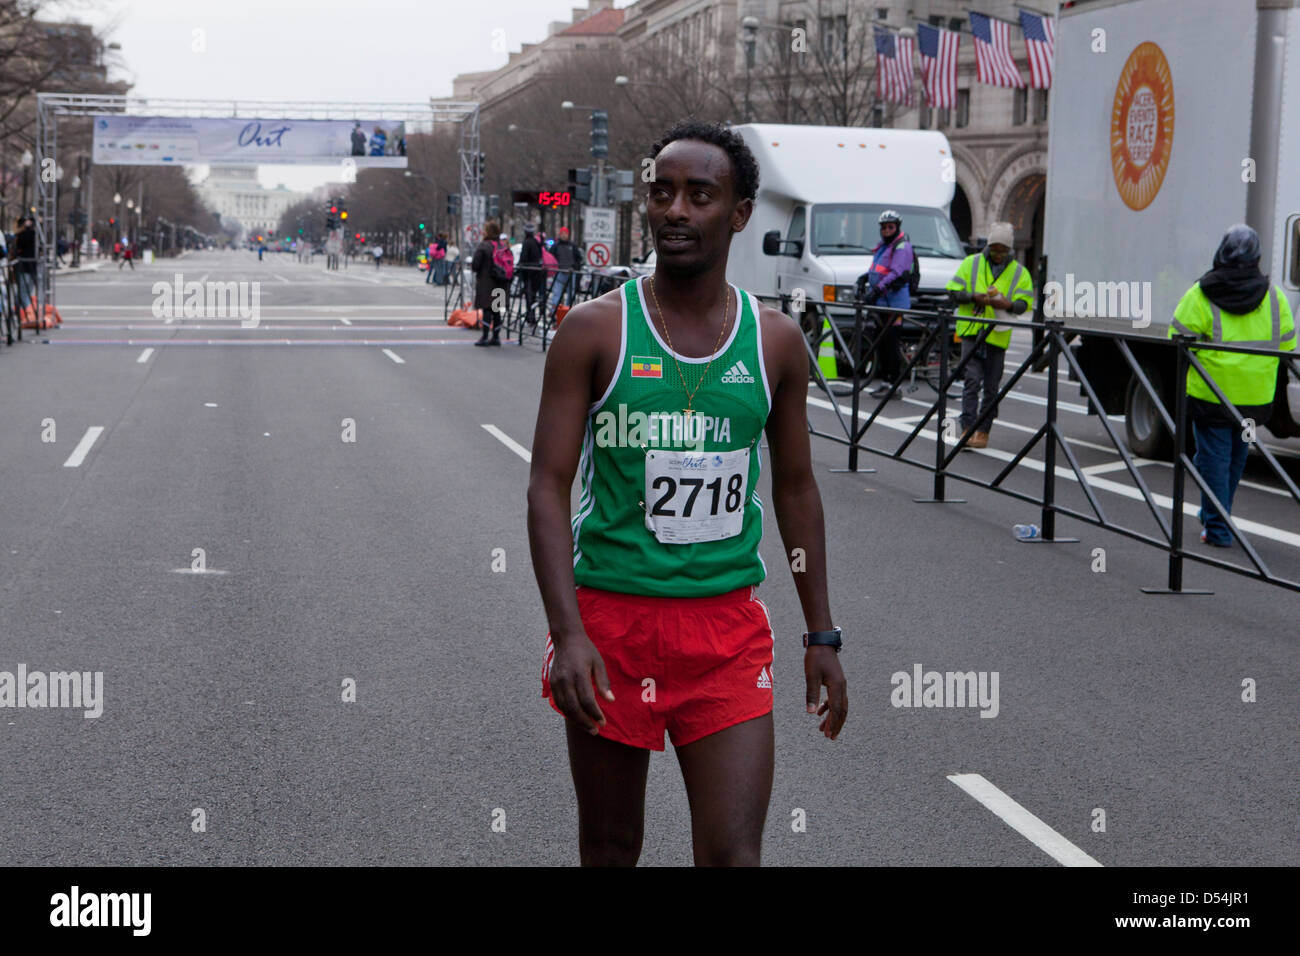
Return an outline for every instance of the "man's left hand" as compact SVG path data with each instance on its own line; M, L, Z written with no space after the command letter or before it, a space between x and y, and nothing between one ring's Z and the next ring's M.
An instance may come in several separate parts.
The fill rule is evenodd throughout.
M847 684L835 648L825 645L814 645L807 648L804 663L806 682L806 704L808 714L825 715L818 728L831 740L836 739L847 717L848 708L847 695ZM820 701L821 689L824 685L827 689L827 700Z

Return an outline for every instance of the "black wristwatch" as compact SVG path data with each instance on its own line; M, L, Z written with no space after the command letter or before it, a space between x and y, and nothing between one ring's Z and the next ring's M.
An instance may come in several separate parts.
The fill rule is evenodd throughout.
M803 644L805 648L822 645L833 647L838 654L842 647L842 630L838 626L832 629L826 631L804 632L803 637Z

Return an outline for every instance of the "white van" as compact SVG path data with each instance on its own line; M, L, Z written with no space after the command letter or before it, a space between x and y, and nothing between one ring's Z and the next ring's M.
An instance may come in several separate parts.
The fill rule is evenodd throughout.
M947 215L955 190L955 166L947 138L938 131L761 124L734 126L758 159L760 182L754 213L746 229L732 240L727 279L769 302L802 290L807 302L852 302L856 279L870 268L872 248L879 242L878 215L887 208L896 210L921 264L920 305L940 295L967 253Z

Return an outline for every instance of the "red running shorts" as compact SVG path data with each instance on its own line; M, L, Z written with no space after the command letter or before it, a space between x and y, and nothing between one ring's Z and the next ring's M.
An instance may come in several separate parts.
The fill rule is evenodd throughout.
M675 748L772 711L772 668L774 644L768 612L751 585L722 595L700 598L666 598L618 593L580 586L575 590L585 631L602 657L615 702L595 697L607 721L600 736L641 749L663 751L665 730ZM548 632L542 676L542 694L556 711L549 680L555 650Z

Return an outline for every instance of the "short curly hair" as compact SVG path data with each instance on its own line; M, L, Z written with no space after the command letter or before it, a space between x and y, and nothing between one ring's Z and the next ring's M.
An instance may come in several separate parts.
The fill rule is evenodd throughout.
M670 143L680 140L697 140L717 146L727 153L732 163L734 188L739 198L752 200L756 198L759 182L759 170L757 162L752 152L739 134L726 125L689 120L678 121L652 146L651 157L656 157Z

